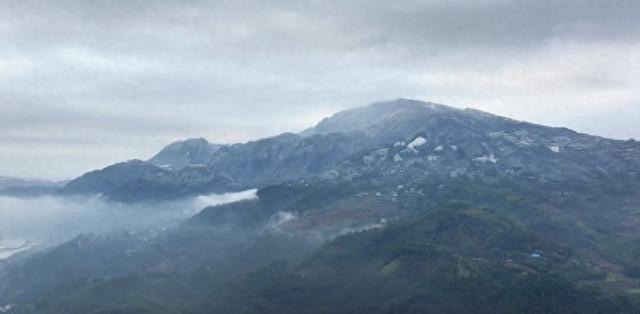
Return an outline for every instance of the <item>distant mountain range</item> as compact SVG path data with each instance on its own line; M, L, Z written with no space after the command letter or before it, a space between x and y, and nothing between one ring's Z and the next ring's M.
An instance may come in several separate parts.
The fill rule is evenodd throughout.
M64 186L69 181L58 181L56 182L47 180L35 179L28 179L9 177L0 177L0 195L6 195L29 196L47 194L57 193L60 187Z
M0 190L8 188L31 187L54 186L61 186L65 185L68 181L58 181L58 182L46 180L36 179L29 179L10 177L0 177Z
M51 192L63 194L100 194L109 199L124 202L173 199L215 192L227 192L258 188L258 198L208 208L173 229L155 232L82 235L60 246L10 260L0 270L0 304L11 304L17 312L58 313L325 313L634 313L640 312L640 142L615 140L514 120L471 109L460 109L415 100L397 99L341 112L298 134L289 133L246 143L227 145L212 144L201 138L171 143L148 161L132 160L90 172Z

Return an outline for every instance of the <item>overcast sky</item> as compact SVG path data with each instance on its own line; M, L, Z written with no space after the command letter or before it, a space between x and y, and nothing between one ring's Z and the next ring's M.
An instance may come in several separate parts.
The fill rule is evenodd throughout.
M339 110L400 97L421 99L461 107L472 107L522 120L567 127L594 134L619 138L640 137L640 0L521 0L325 1L193 1L46 1L4 0L0 5L0 175L64 179L116 162L133 158L149 158L167 143L184 138L204 136L212 142L229 143L254 139L287 131L298 131Z

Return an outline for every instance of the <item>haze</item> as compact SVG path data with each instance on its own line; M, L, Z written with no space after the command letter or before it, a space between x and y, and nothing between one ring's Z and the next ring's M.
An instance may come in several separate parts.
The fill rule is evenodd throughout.
M26 242L29 246L39 246L44 248L59 244L83 233L95 233L102 234L111 232L138 231L157 231L171 227L187 219L206 207L233 202L245 199L251 199L256 197L256 190L249 190L244 192L206 195L165 202L142 202L131 204L112 202L98 196L44 196L29 198L24 198L5 196L0 196L0 256L0 260L7 257L11 256L11 251L3 252L4 247L16 247Z

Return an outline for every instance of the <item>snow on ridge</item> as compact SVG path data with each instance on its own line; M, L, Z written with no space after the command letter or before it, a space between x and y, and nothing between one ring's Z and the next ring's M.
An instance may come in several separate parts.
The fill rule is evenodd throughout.
M480 157L477 157L473 159L474 161L483 162L488 162L495 163L498 161L493 154L489 155L485 155Z

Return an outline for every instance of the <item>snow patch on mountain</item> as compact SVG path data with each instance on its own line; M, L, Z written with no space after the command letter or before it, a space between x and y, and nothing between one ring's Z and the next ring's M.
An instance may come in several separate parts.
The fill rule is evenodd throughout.
M489 155L485 155L478 157L477 157L472 160L479 162L486 162L495 163L498 161L493 154Z
M554 145L550 145L548 146L549 150L550 150L555 153L559 153L560 151L560 146Z
M416 148L422 146L427 143L427 141L423 136L422 138L421 136L416 138L411 142L407 145L407 147L408 149L414 152L418 152Z

